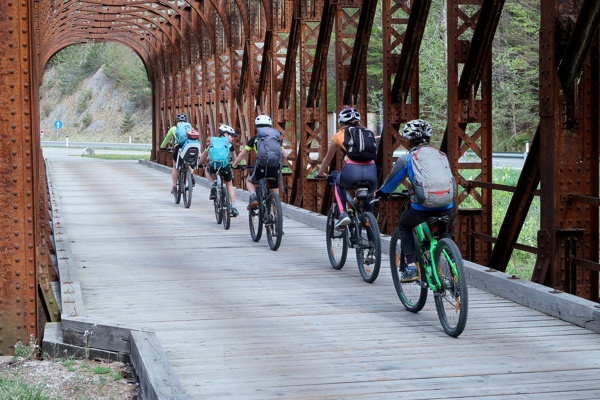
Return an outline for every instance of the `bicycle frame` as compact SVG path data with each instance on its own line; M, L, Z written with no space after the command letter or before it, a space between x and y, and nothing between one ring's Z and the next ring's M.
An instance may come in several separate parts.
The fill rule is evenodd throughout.
M433 255L438 243L438 239L434 235L426 221L424 222L414 228L414 232L416 236L420 248L418 249L422 257L423 266L425 271L425 281L430 289L434 291L442 291L442 284L439 278L435 259L430 255ZM444 250L444 256L448 261L455 274L456 274L456 269L454 264Z

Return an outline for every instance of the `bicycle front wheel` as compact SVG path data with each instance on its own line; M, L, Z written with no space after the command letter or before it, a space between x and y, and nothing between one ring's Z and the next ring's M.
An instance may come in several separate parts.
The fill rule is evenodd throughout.
M189 208L191 206L192 198L192 192L193 188L192 183L192 173L189 168L185 167L186 170L184 180L183 198L184 202L185 208Z
M342 269L346 261L348 250L348 244L347 229L336 229L335 226L336 222L339 218L339 207L334 203L330 208L327 219L326 228L326 238L327 250L330 262L333 268L337 270Z
M258 242L260 240L262 233L263 219L262 204L262 199L259 199L259 207L252 209L248 209L249 222L249 226L251 237L254 242Z
M434 257L438 275L442 284L441 291L434 293L434 298L439 319L446 333L451 336L458 337L463 331L466 325L468 312L468 287L462 257L458 248L454 242L448 238L443 238L438 243L436 247Z
M266 213L264 221L268 243L271 250L276 251L280 246L283 233L283 216L282 207L279 195L276 193L272 192L266 197L265 208L265 213Z
M178 176L176 184L176 190L174 194L175 205L176 204L180 204L181 200L181 198L184 186L184 181L185 177L181 175L183 175L183 171L181 170L182 169L178 170Z
M420 282L408 282L402 283L401 276L406 267L406 262L403 250L401 244L400 231L397 227L390 238L390 264L392 277L396 292L401 302L407 310L416 313L423 309L427 299L428 289L426 285ZM413 236L417 252L419 248L416 237Z
M226 231L230 228L231 214L231 208L229 192L227 187L221 186L221 205L223 222L223 226Z
M359 271L364 281L368 283L373 283L377 278L380 272L381 254L381 244L380 233L377 221L374 215L370 212L365 212L359 216L357 231L358 243L356 247L356 254Z

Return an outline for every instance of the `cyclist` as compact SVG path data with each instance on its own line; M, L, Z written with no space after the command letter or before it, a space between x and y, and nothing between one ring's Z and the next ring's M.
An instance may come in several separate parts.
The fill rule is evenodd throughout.
M378 186L377 173L377 168L374 160L376 156L375 134L360 124L360 113L356 108L346 107L339 114L338 121L340 128L333 136L325 156L318 171L317 178L325 178L330 162L340 147L344 152L347 160L336 180L335 191L336 201L340 211L340 215L335 227L342 228L348 225L351 221L346 211L346 195L347 189L352 189L358 181L370 182L368 194L372 195ZM352 139L357 132L361 133L363 142L365 146L354 154L354 146ZM373 212L373 204L368 198L363 204L365 211Z
M286 163L287 155L282 145L282 137L280 132L274 128L270 117L266 115L258 115L255 120L255 125L257 129L257 133L248 141L244 148L232 163L235 169L242 159L246 160L249 153L253 148L257 154L257 161L251 173L247 178L246 183L247 188L250 193L248 209L253 209L258 207L258 202L256 194L256 185L259 180L268 177L275 178L275 180L270 182L270 190L279 194L279 174L281 166ZM261 161L263 158L262 150L257 146L260 140L259 135L265 138L265 143L270 138L276 138L277 148L270 161Z
M448 215L452 220L454 216L454 200L444 206L431 208L421 204L414 194L415 182L414 162L411 157L414 153L425 147L431 147L430 142L432 135L432 129L430 124L424 120L417 119L406 123L402 135L408 140L410 147L409 153L400 156L394 165L389 175L384 181L377 195L383 197L396 189L405 177L409 178L413 190L411 194L411 205L402 214L399 220L400 237L402 249L405 255L407 266L401 277L402 282L412 282L420 279L416 261L416 252L412 229L432 216ZM448 224L442 224L442 237L449 237L448 230ZM438 157L446 158L445 154L436 150ZM423 186L428 187L430 182L422 182Z
M160 150L165 150L170 141L173 140L174 144L175 144L172 150L173 165L172 168L172 181L173 185L172 187L171 194L175 194L176 190L176 185L178 173L177 170L177 160L179 149L183 148L184 143L178 143L177 136L177 131L178 125L182 126L186 129L186 133L192 129L191 125L188 123L187 114L176 114L176 125L170 128L168 132L160 146ZM195 186L195 180L192 174L192 185ZM196 141L198 138L196 136Z
M216 199L216 175L218 168L226 174L222 177L225 181L230 196L231 206L231 216L237 217L239 214L235 204L235 193L232 180L234 175L229 162L231 152L232 153L235 151L232 145L232 138L237 136L234 130L231 126L223 124L218 128L218 138L211 138L207 148L202 154L200 158L200 164L203 164L208 158L208 164L205 175L211 186L209 199L212 200ZM219 147L223 147L223 152L219 151L214 151ZM221 155L217 153L227 153Z

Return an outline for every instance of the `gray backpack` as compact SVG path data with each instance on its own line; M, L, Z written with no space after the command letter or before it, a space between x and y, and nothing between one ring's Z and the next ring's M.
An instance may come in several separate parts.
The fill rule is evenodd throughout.
M262 167L275 168L273 167L280 168L282 154L281 135L278 130L270 127L262 127L257 129L256 147L258 164Z
M414 192L412 198L413 202L429 208L438 208L447 206L454 200L456 189L455 180L446 155L430 146L421 146L410 153L408 160L413 172L412 183Z

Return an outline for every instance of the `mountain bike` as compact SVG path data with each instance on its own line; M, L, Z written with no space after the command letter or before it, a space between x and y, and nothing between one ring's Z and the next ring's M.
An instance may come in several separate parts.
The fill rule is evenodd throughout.
M265 229L269 246L271 250L276 251L280 246L283 234L283 216L281 200L278 194L269 190L271 186L270 182L274 181L279 178L270 177L266 177L257 181L256 188L257 199L259 204L257 208L248 210L250 234L253 241L257 242L261 239L263 227ZM252 169L252 166L238 166L237 169Z
M223 223L224 230L228 230L230 228L231 214L231 204L230 195L223 177L227 173L219 167L216 172L216 196L214 200L213 199L216 220L217 224Z
M377 221L373 213L364 211L363 202L372 197L368 193L370 184L366 182L357 182L354 189L354 198L347 190L347 213L351 220L349 226L340 229L335 227L336 222L339 218L339 208L335 200L330 209L327 216L326 231L326 242L329 259L333 268L339 270L345 265L349 248L355 248L359 272L365 282L372 283L376 280L380 272L381 256L381 242L380 233ZM328 178L329 185L335 186L338 171L333 171Z
M416 313L423 309L427 299L428 290L432 290L438 316L444 330L449 336L458 337L464 330L466 325L468 312L468 287L462 257L458 248L452 239L441 237L440 225L447 225L451 219L448 215L430 217L427 221L415 227L413 236L417 253L417 261L420 280L415 282L402 282L401 276L406 267L406 262L402 248L399 227L394 230L390 242L390 263L393 282L400 300L407 310ZM390 194L392 198L410 199L408 192Z
M182 196L185 208L189 208L191 206L193 187L194 186L192 170L198 168L198 160L200 153L200 144L191 143L180 149L177 158L177 164L178 175L176 183L176 190L174 194L174 199L176 204L180 203Z

